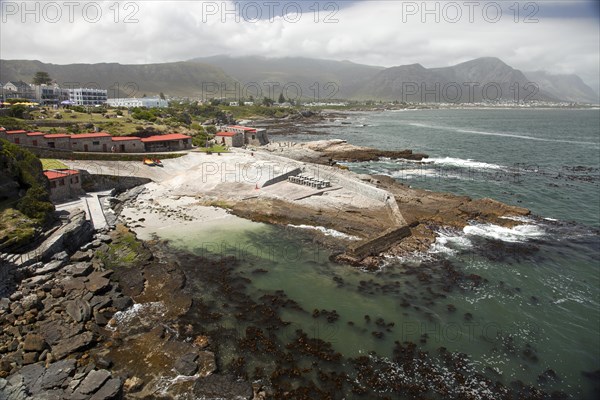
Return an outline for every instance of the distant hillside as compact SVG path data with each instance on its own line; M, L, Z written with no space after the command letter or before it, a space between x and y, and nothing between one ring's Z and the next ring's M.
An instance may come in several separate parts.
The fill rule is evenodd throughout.
M217 67L197 62L180 62L156 64L124 65L116 63L82 64L70 64L66 65L48 64L38 61L16 60L0 60L0 82L6 82L10 80L22 80L30 83L36 71L45 71L55 80L62 85L92 86L107 89L109 98L120 97L140 97L145 94L148 96L157 95L161 92L174 96L195 96L200 97L204 88L210 88L213 82L234 86L236 81Z
M597 104L600 100L599 96L593 89L586 85L580 77L574 74L568 75L557 75L548 73L544 71L530 71L524 73L530 80L537 83L541 89L551 94L556 97L566 100L576 102L585 102Z
M598 103L598 95L576 75L553 75L542 72L522 72L493 57L480 58L448 67L428 69L419 64L413 64L388 68L358 64L347 61L337 61L295 57L282 58L213 56L180 62L142 65L125 65L114 63L57 65L25 60L0 60L0 82L11 80L30 81L37 71L45 71L60 84L95 85L109 90L109 97L153 96L162 92L170 96L193 97L218 97L241 98L270 96L277 100L284 86L289 87L285 97L297 98L296 88L300 88L303 100L325 101L329 99L392 100L411 102L479 102L483 100L518 100L569 101L585 103ZM529 82L534 82L539 90Z
M251 83L257 83L267 96L270 88L274 88L274 96L276 100L285 85L288 89L288 96L293 98L297 95L294 86L299 85L304 99L325 100L333 98L350 98L357 89L384 68L353 63L348 61L339 61L305 58L300 57L270 58L256 56L234 57L220 55L211 57L193 59L192 61L203 62L220 68L229 75L234 77L247 87L249 93L254 90ZM278 85L272 85L275 81ZM329 82L334 84L328 86Z
M483 100L533 100L556 101L561 99L543 91L537 92L523 73L509 66L497 58L487 57L473 60L450 67L428 69L418 64L389 68L382 71L363 86L360 90L355 93L354 97L366 99L371 98L412 102L479 102Z

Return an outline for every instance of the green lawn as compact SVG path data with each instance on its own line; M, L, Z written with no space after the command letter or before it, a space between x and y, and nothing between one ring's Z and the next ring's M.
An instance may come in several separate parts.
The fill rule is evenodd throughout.
M54 169L68 169L68 166L61 162L55 159L51 159L41 158L40 160L42 164L42 168L45 170Z
M225 153L229 152L228 148L223 145L217 144L210 147L209 148L203 147L198 147L197 150L201 152L221 153Z

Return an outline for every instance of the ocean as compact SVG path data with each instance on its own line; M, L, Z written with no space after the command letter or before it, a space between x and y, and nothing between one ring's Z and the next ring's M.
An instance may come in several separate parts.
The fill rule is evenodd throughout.
M271 379L276 393L308 394L306 398L325 398L323 393L333 393L333 398L393 398L496 399L519 395L529 399L558 391L573 399L595 399L600 391L600 111L571 109L442 109L351 113L346 120L333 121L320 129L324 136L307 135L285 136L285 140L345 139L350 143L386 149L410 149L430 155L424 163L394 160L345 164L357 173L385 174L414 187L480 198L487 197L532 210L532 216L520 220L524 224L511 229L487 224L472 224L461 231L440 227L437 241L428 252L399 259L390 258L378 272L369 272L330 262L328 250L313 242L305 228L273 226L241 220L234 223L161 230L160 236L186 255L181 257L195 305L184 321L215 338L220 369L252 380ZM223 261L218 271L203 264L201 256Z

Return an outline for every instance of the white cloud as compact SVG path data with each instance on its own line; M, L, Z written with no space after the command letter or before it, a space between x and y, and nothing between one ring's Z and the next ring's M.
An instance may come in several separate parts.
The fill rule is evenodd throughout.
M82 14L86 0L74 9L74 22L70 24L66 7L62 7L63 16L55 23L49 23L40 2L40 21L36 23L32 14L24 15L20 2L1 1L0 56L4 59L36 59L52 63L97 62L141 63L176 61L215 54L281 56L299 56L349 60L360 63L388 66L416 63L429 67L450 65L481 56L497 56L512 66L523 70L542 69L558 73L577 73L597 90L599 83L599 31L597 18L539 18L539 23L523 23L524 12L520 14L517 24L506 10L497 23L488 22L483 14L483 5L474 10L474 22L468 22L468 8L461 6L462 18L457 24L445 22L442 14L440 23L434 23L434 15L427 15L425 23L421 21L422 14L407 15L407 2L391 1L377 1L359 2L339 10L335 16L337 23L324 23L322 19L330 13L322 10L316 24L313 12L304 12L298 22L290 22L293 16L281 17L282 4L274 9L278 15L272 21L236 22L233 15L206 15L216 7L221 11L234 8L231 2L169 1L136 1L125 8L126 2L121 2L117 21L113 2L94 2L102 7L102 15L97 22L89 22L95 17L94 8L88 7L88 15ZM128 15L139 23L123 23ZM445 3L440 3L440 11Z

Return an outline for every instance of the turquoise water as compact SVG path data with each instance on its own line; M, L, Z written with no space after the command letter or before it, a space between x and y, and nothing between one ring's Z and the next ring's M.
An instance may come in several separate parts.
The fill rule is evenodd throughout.
M174 246L194 254L184 261L191 293L200 306L188 318L198 329L221 337L218 352L222 370L230 370L241 353L248 379L255 367L261 366L269 372L283 363L281 353L247 352L241 347L249 326L257 326L271 334L281 352L296 338L296 329L330 344L343 357L336 365L297 354L296 363L311 371L291 382L306 386L310 382L323 389L328 385L314 375L316 369L347 372L351 382L361 382L367 390L366 398L414 398L406 391L391 389L408 382L422 384L424 398L503 398L478 382L484 377L510 388L517 380L550 393L558 389L574 399L596 399L599 383L588 375L600 369L600 342L599 207L599 115L597 110L431 110L352 114L351 125L325 128L330 137L342 137L353 143L392 149L411 148L431 155L431 165L390 161L350 164L356 172L385 173L413 186L497 199L532 209L536 215L522 221L525 227L509 230L489 225L473 225L462 231L440 228L438 241L429 252L405 259L391 259L379 272L367 272L329 262L329 252L318 245L304 231L243 221L208 226L192 225L184 229L162 230L160 234ZM409 365L427 364L432 376L411 374L399 364L394 342L411 342L430 355L424 360L415 358ZM275 308L277 317L287 323L276 329L266 328L273 322L251 312L258 307L271 307L273 296L293 300L302 310L291 306ZM477 379L458 380L439 356L441 347L466 357L463 374ZM368 353L379 380L365 383L353 360ZM335 398L353 398L351 383L333 391ZM442 377L448 393L435 392L432 377ZM207 320L207 309L220 317ZM209 266L200 256L218 261ZM335 309L335 318L325 318Z

